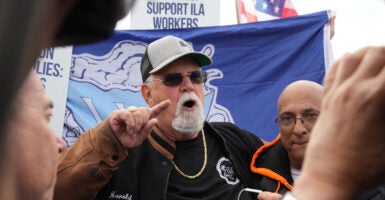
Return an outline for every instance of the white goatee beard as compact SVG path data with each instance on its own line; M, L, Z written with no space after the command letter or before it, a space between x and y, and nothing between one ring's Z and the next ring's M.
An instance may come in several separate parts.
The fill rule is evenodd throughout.
M202 102L200 100L196 95L195 93L186 93L182 95L177 104L176 113L176 117L172 122L172 127L176 130L183 133L188 134L193 134L199 132L203 127L205 119ZM189 100L193 100L195 103L196 108L192 111L188 111L181 109L183 108L183 104Z

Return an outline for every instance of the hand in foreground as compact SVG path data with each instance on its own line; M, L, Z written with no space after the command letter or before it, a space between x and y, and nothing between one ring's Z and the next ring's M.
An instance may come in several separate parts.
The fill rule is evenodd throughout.
M321 112L314 128L309 142L301 175L295 185L295 194L301 199L351 199L362 190L385 180L385 100L385 47L369 47L351 54L346 55L333 64L325 79L324 97L322 101Z
M170 100L166 100L150 108L145 108L125 109L117 110L112 113L109 118L109 122L112 129L124 147L129 148L133 148L141 144L151 131L152 127L157 123L156 117L170 105Z
M258 200L280 200L282 199L282 195L275 193L264 191L262 193L261 191L258 195Z

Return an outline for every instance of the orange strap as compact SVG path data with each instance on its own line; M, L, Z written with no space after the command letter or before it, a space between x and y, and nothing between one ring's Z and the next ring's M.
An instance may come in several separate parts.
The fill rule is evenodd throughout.
M271 142L266 144L261 147L254 153L250 166L250 170L255 173L265 176L274 180L278 181L278 186L275 192L277 193L278 192L280 188L280 184L281 184L285 185L291 192L293 189L293 187L285 178L271 170L266 168L259 168L255 167L255 163L259 155L266 149L270 148L275 145L280 141L280 133L275 140Z
M280 134L278 134L278 137L277 135L276 139L269 143L265 144L258 149L254 154L252 158L252 160L250 166L251 170L253 170L256 161L259 155L266 149L270 148L275 145L277 144L281 137L280 138Z

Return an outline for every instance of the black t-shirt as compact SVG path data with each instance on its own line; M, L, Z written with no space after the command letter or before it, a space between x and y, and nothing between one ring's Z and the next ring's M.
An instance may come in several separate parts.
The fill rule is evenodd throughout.
M239 178L238 178L231 162L226 156L224 152L224 148L213 134L206 133L207 151L207 164L202 174L198 177L194 179L189 179L179 174L174 168L171 173L168 185L167 200L184 200L201 199L208 200L227 199L236 200L240 191L245 187ZM192 140L177 142L176 145L176 152L174 161L181 171L188 175L195 175L201 170L204 160L204 147L201 133L199 136ZM250 199L249 195L242 194L241 199Z

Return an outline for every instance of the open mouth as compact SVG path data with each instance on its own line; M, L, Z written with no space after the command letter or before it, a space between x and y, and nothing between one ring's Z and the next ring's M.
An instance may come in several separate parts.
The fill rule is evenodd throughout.
M190 109L194 107L195 103L195 101L193 100L187 100L187 101L183 103L183 107Z

